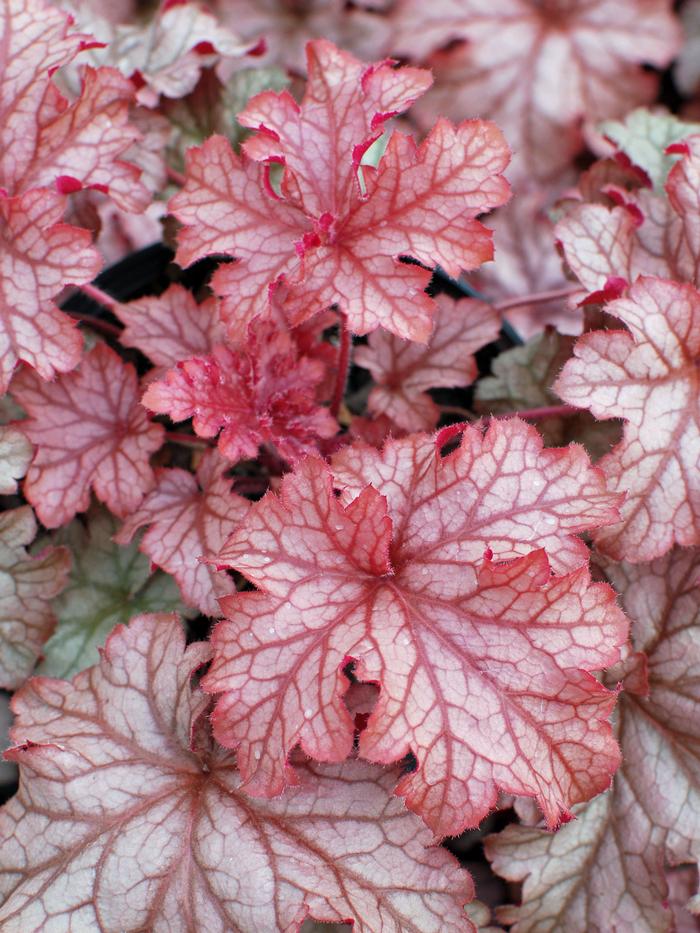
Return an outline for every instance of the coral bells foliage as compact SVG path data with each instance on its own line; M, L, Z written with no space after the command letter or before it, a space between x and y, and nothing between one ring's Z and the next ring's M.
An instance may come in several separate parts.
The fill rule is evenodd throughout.
M213 715L215 735L224 744L236 748L246 788L258 794L278 794L294 777L285 759L297 741L313 758L342 761L353 747L353 723L341 699L348 683L339 671L352 658L358 679L379 683L381 696L360 739L360 755L387 764L413 750L419 766L398 788L439 837L478 823L495 803L497 787L537 797L552 826L582 792L574 775L585 766L590 790L606 787L618 754L606 720L615 698L584 671L614 662L627 629L610 588L589 582L582 545L571 533L617 519L615 502L581 450L543 451L536 431L515 420L493 425L485 436L468 429L458 450L443 459L432 436L418 435L386 445L382 453L357 444L334 460L335 481L344 495L334 498L330 470L314 458L283 479L280 497L270 494L252 509L216 559L243 572L263 592L230 597L221 603L228 617L213 633L214 661L203 683L207 691L224 693ZM561 576L551 582L549 557Z
M474 119L457 125L441 120L418 147L411 137L394 131L378 168L358 164L388 118L403 111L431 84L427 71L392 68L389 62L367 67L325 41L308 45L309 80L301 106L286 92L264 92L252 99L238 120L257 131L238 157L227 140L216 136L188 154L186 187L171 200L171 211L185 226L179 237L178 261L185 265L211 254L226 254L238 261L217 270L211 285L224 298L223 313L234 334L242 339L246 322L270 313L270 291L275 291L290 322L297 325L335 302L347 316L350 330L362 335L382 326L401 337L426 342L430 333L435 303L423 292L431 276L425 267L400 265L399 256L408 255L429 267L439 264L451 275L476 267L493 256L491 235L475 217L506 202L509 188L501 175L509 160L509 149L496 125ZM271 186L270 163L284 164L279 193Z
M0 927L3 931L310 932L315 920L372 933L475 933L501 921L517 933L666 933L697 928L700 821L700 480L700 130L696 80L697 4L656 0L340 3L217 0L159 5L2 0L0 11L0 685L12 706L5 767L18 766L18 788L0 769ZM638 109L646 101L675 104L674 74L684 111ZM463 832L460 863L440 842ZM165 243L129 257L129 243L156 240Z

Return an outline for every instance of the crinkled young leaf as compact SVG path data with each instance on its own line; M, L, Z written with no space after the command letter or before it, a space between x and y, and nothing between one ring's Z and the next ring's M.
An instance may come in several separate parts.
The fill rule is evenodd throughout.
M31 460L33 451L32 444L19 428L12 426L1 426L0 431L0 494L5 495L12 494L17 491L17 480L24 476Z
M224 328L220 318L218 301L214 298L207 298L199 305L191 292L178 284L172 284L158 297L149 296L126 303L118 303L115 307L115 313L126 326L120 337L120 341L124 346L137 348L157 365L170 367L185 359L210 353L215 345L222 342L224 335Z
M442 459L433 437L417 435L385 445L383 453L356 445L337 456L336 478L344 499L333 496L331 473L321 461L309 459L283 478L280 497L269 494L252 508L219 554L216 563L237 568L263 591L223 599L226 616L213 633L214 661L202 684L212 693L223 693L213 715L215 735L224 745L236 748L247 791L273 796L295 779L286 757L297 742L318 760L342 760L353 747L353 722L341 698L348 685L341 669L354 658L356 678L380 684L380 698L359 741L361 755L386 764L413 752L419 768L400 782L398 790L440 837L477 824L496 802L497 786L536 798L553 825L572 803L606 787L618 758L606 718L615 699L587 672L615 661L626 628L610 588L589 583L583 547L568 532L615 517L614 502L580 450L543 451L535 430L517 421L493 424L485 438L475 430L467 431L460 450ZM545 545L556 555L558 569L579 568L552 581L544 551L529 552ZM499 559L525 552L529 556L502 566L481 559L490 547Z
M21 427L37 449L24 484L24 493L44 525L55 528L70 521L76 513L88 509L91 487L99 500L107 504L111 511L122 517L134 511L154 481L148 457L162 445L165 432L163 426L151 422L140 403L136 373L131 364L124 364L115 352L100 342L85 356L77 371L61 376L51 384L43 382L29 370L21 371L12 383L13 394L29 416Z
M175 577L186 603L211 616L221 615L217 598L236 592L236 586L232 578L200 560L217 554L230 534L232 525L244 518L250 502L231 491L231 480L222 475L231 464L213 450L203 456L195 476L183 469L157 470L155 488L148 494L137 512L128 518L114 540L120 544L128 543L138 529L146 525L150 526L138 547L156 565Z
M206 735L207 698L190 684L191 674L207 660L209 649L203 642L188 647L176 616L140 616L113 633L97 666L65 682L35 677L14 699L16 747L5 754L21 766L20 792L0 813L0 884L5 897L0 916L3 932L22 933L29 929L151 930L157 933L299 930L306 916L338 921L352 918L357 931L442 933L474 930L460 906L474 895L470 880L445 850L425 848L430 833L390 795L392 776L357 761L334 767L303 766L303 785L275 801L255 801L240 792L233 757L215 748Z
M510 155L499 129L478 119L455 126L441 120L418 148L411 138L395 133L378 168L362 167L364 194L356 180L358 152L366 142L372 102L378 114L384 106L404 106L408 95L402 84L383 92L391 74L403 75L381 66L367 66L364 74L369 96L356 104L340 98L333 105L358 107L365 119L351 121L359 135L334 143L332 164L325 155L314 175L299 149L310 131L288 95L261 94L277 137L284 126L284 139L278 141L265 130L247 144L258 157L274 157L282 147L287 164L282 184L283 199L276 195L267 181L267 168L258 168L245 157L240 161L225 138L214 137L188 154L186 186L170 201L170 209L183 224L176 258L183 266L210 254L225 254L239 261L219 268L211 281L216 292L226 298L222 310L238 340L246 323L256 316L269 315L271 288L293 325L338 302L352 331L363 334L382 326L402 337L426 342L435 304L422 292L431 277L427 269L398 263L400 255L410 255L428 267L439 263L453 276L479 265L494 254L490 234L475 217L507 201L508 186L502 175ZM327 43L311 43L311 54L317 56L326 82L335 77L335 50ZM318 121L316 92L309 92L309 122ZM377 74L379 103L374 103L371 76ZM343 69L349 67L346 55L340 57Z
M641 277L629 290L626 297L607 304L606 311L627 326L628 330L595 331L582 336L575 345L573 358L565 366L554 388L567 403L589 409L597 419L624 418L625 423L622 441L599 462L610 489L626 493L621 523L593 532L595 543L607 555L634 562L650 560L670 550L674 543L686 546L700 543L700 437L697 357L700 353L700 294L692 286L650 277Z
M500 327L500 316L487 303L470 299L457 301L441 295L436 298L437 310L432 334L428 346L417 345L382 331L374 332L369 338L367 346L360 346L355 353L354 362L370 371L375 382L368 399L368 409L374 416L385 415L404 431L429 430L438 425L439 409L427 392L429 388L467 386L477 377L477 368L473 353L497 338Z
M30 364L43 379L52 379L56 373L69 371L77 365L82 351L82 339L70 318L58 310L53 300L66 284L80 285L91 280L101 268L101 258L91 245L89 232L60 222L65 209L65 197L45 189L37 189L17 197L0 197L0 394L6 391L16 364L20 360Z
M54 626L55 618L51 603L65 586L70 564L70 555L64 547L46 548L34 556L29 556L25 549L34 539L37 527L31 508L26 506L0 514L0 687L11 690L19 687L30 674L46 640Z
M291 334L272 323L250 325L247 346L232 350L222 345L215 347L210 355L186 360L167 372L163 378L150 384L143 397L143 405L149 410L168 415L176 422L192 418L195 433L206 438L219 436L218 447L223 455L234 462L247 458L256 458L260 444L272 443L286 460L293 462L303 455L315 452L319 439L332 437L338 430L337 423L328 410L318 405L316 398L318 387L325 377L326 369L322 361L301 355Z
M53 601L58 623L55 631L44 647L44 658L38 672L48 676L67 678L97 662L99 649L116 625L127 622L138 613L162 611L189 614L181 602L176 584L168 575L159 571L153 572L146 557L138 552L138 542L119 547L113 540L119 524L106 511L95 509L88 514L86 525L79 518L50 537L51 541L72 555L72 567L67 588Z
M700 564L697 550L675 550L665 557L645 565L604 563L606 573L622 596L623 605L631 620L632 645L637 652L618 671L624 685L616 715L623 760L610 791L585 806L573 821L553 835L541 829L512 826L486 843L495 870L510 880L524 881L522 906L502 909L501 917L517 933L546 929L586 933L610 930L612 919L620 930L659 933L670 928L664 861L675 865L700 858L700 668L700 642L697 636L700 620Z
M449 115L478 113L497 122L518 155L519 168L528 175L547 176L564 168L581 145L579 122L621 116L635 105L653 99L658 86L658 77L641 66L652 64L662 68L671 62L679 43L679 28L668 0L500 0L496 4L483 0L440 0L428 8L418 0L399 0L393 14L398 32L391 51L422 58L428 50L445 46L456 38L467 41L431 59L437 85L420 108L430 121L436 113Z

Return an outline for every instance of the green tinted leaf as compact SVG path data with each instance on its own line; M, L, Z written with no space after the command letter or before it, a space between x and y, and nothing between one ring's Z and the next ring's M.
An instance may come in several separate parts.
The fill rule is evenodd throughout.
M138 539L125 548L110 541L118 526L116 520L104 510L92 509L86 525L78 518L51 536L52 543L65 545L73 556L73 568L67 586L54 603L53 607L58 619L56 630L44 647L44 659L38 669L38 674L67 678L98 661L98 648L117 624L128 622L134 615L147 612L177 612L183 615L193 615L180 601L177 585L172 578L160 571L151 574L148 557L138 552Z

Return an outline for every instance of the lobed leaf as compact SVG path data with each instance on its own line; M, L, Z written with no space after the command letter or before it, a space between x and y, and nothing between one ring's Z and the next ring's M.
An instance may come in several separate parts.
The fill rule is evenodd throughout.
M72 567L67 585L53 603L59 623L44 647L39 673L47 676L69 678L97 662L101 648L111 631L120 623L126 623L137 614L158 611L188 613L180 601L176 585L167 575L159 571L154 572L147 559L138 552L137 542L121 547L114 543L117 529L117 521L104 510L94 509L88 514L86 525L77 519L51 536L52 543L60 545L58 550L72 556Z
M25 549L35 538L37 525L31 510L27 505L20 508L3 512L0 516L0 687L10 690L18 688L30 674L55 623L51 600L56 598L65 586L70 564L70 555L64 547L43 549L38 555L30 556Z
M456 301L441 295L436 298L437 311L429 344L425 346L410 343L384 331L377 331L370 335L367 345L358 347L353 362L371 371L375 385L368 396L368 409L373 416L385 415L403 431L430 430L437 426L440 410L427 392L429 388L467 386L477 378L477 367L473 354L499 336L500 316L485 302L469 300Z
M590 410L597 419L625 418L623 438L599 463L611 490L627 493L619 524L594 531L594 540L603 553L635 562L650 560L669 551L675 543L687 546L700 543L700 487L697 480L700 457L700 438L698 418L698 369L696 361L700 347L700 295L694 287L652 277L640 277L624 297L608 304L605 311L620 320L628 330L590 332L577 340L573 359L566 364L554 388L565 401Z
M231 481L223 475L231 465L214 451L205 453L194 475L183 469L162 469L156 472L156 486L145 498L138 511L128 518L114 539L119 544L128 544L139 527L149 526L138 547L152 562L174 577L187 604L198 607L202 613L212 616L220 616L218 598L236 592L234 579L199 560L217 554L230 533L231 524L245 517L249 502L231 491Z
M119 339L124 346L138 349L158 366L172 367L182 360L207 354L224 338L224 328L220 318L219 304L215 298L208 298L198 304L191 292L178 284L171 284L160 296L149 296L126 303L118 303L115 308L116 315L126 325Z
M82 340L71 319L58 310L53 300L65 285L89 282L99 271L101 264L99 254L90 246L90 232L60 222L65 208L65 197L45 189L36 189L17 197L0 197L0 217L2 221L0 239L0 392L6 392L18 360L31 364L42 379L52 379L57 372L67 372L76 366L81 356Z
M357 444L337 456L334 470L343 499L333 496L331 474L320 461L308 460L283 478L280 499L270 493L252 508L217 557L217 563L236 568L263 591L227 597L221 602L227 617L213 632L214 660L202 684L208 692L223 693L211 718L218 741L236 748L247 792L272 796L296 779L286 757L297 742L318 761L342 760L352 749L354 723L341 699L349 683L341 671L352 658L357 679L380 684L381 696L360 739L360 754L386 764L413 752L419 765L397 788L439 837L477 824L495 803L498 787L536 798L552 825L577 801L607 786L618 755L605 720L615 699L586 672L613 662L626 627L609 588L591 584L584 566L587 552L569 532L615 518L614 502L580 450L543 451L535 430L516 421L493 424L486 436L468 428L460 449L442 459L434 438L418 435L385 445L383 453ZM548 547L562 576L550 581L550 566L540 547ZM492 551L499 560L528 555L507 565L481 560Z
M154 480L148 457L163 444L164 428L150 421L139 402L136 373L132 366L124 363L106 344L98 343L84 358L78 369L48 385L26 369L13 380L13 394L30 417L21 424L25 433L37 448L24 485L24 492L43 524L52 529L64 524L89 505L90 490L116 514L123 517L136 509Z
M623 759L611 790L592 801L554 835L539 828L512 826L487 841L487 852L497 872L510 880L524 881L522 905L499 910L500 918L517 933L544 929L565 929L574 933L609 930L612 918L618 928L653 933L671 928L664 862L675 865L698 860L700 853L700 741L700 689L697 675L700 653L696 634L700 612L697 552L676 549L663 558L645 565L604 561L605 572L621 594L624 608L632 620L632 645L635 653L609 675L621 677L624 689L617 708L617 728Z
M98 45L88 35L70 32L71 17L39 0L8 0L1 18L0 91L0 184L8 194L20 195L37 187L50 187L66 193L88 186L107 191L120 209L142 212L150 200L149 190L139 181L140 169L121 159L134 141L140 140L140 133L129 121L129 106L134 96L134 86L115 70L86 68L82 75L76 100L68 102L51 78L56 69L69 63L81 50Z
M354 918L356 930L435 932L473 930L460 905L474 894L471 883L445 850L423 848L430 834L389 794L391 777L356 761L333 767L303 766L304 784L277 801L254 801L242 794L232 757L213 747L206 733L207 698L190 684L192 673L208 659L208 647L202 643L186 646L178 618L162 614L138 617L112 634L97 665L68 682L35 677L14 699L16 746L5 754L21 766L20 792L0 814L3 906L0 921L7 932L70 926L99 930L140 929L176 933L206 926L206 930L299 930L306 916L333 921Z
M219 268L212 279L213 289L225 298L222 309L234 339L242 340L247 324L256 316L269 316L272 294L295 326L336 303L347 316L350 329L363 335L381 326L404 338L425 342L429 336L434 303L422 292L431 277L426 269L397 262L405 254L430 267L440 263L452 276L492 258L491 235L475 217L508 200L508 184L502 176L510 155L504 139L495 125L473 119L455 127L441 120L420 146L401 134L394 134L379 167L362 166L362 180L357 176L359 156L387 107L403 108L426 82L419 72L388 69L384 63L366 68L357 86L358 62L321 40L308 45L313 77L300 111L288 93L264 92L251 103L246 125L263 119L263 130L246 145L256 158L287 160L280 195L271 188L268 171L235 156L228 141L216 136L188 154L186 186L170 201L170 211L186 226L180 235L177 259L183 266L210 254L223 254L239 261ZM326 145L324 131L318 129L319 112L326 126L331 111L330 125L344 128L334 135L332 157L326 152L319 163L310 162L303 148L307 143L313 152ZM339 80L338 93L321 90L322 78L328 86Z
M149 410L168 415L176 422L193 417L193 428L198 435L206 438L215 437L221 432L218 443L219 451L233 463L246 458L256 458L260 444L272 443L286 460L293 462L302 456L316 451L319 440L337 434L338 424L328 410L317 404L317 391L326 375L326 367L322 361L300 353L292 334L273 323L250 325L247 346L236 349L216 345L210 355L181 362L161 379L149 385L143 397L143 404Z
M493 5L481 0L441 0L427 10L419 0L400 0L391 11L397 32L391 51L421 59L431 50L445 49L429 58L436 77L436 87L419 109L424 122L432 121L436 113L453 116L476 112L497 122L517 154L517 176L548 179L565 169L582 145L580 122L624 115L634 105L652 100L658 88L658 78L643 67L652 64L662 69L670 63L680 43L679 27L668 0L553 0L544 4L536 0L505 0Z

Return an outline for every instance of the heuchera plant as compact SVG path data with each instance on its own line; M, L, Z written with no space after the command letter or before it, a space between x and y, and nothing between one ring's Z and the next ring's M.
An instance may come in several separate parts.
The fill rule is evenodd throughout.
M652 0L397 0L382 4L220 0L154 4L2 0L0 10L0 722L8 731L0 780L0 931L193 933L344 930L383 932L662 933L700 929L700 234L699 3Z

